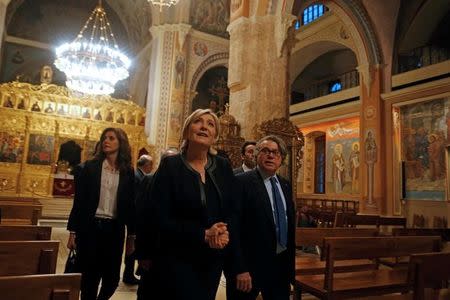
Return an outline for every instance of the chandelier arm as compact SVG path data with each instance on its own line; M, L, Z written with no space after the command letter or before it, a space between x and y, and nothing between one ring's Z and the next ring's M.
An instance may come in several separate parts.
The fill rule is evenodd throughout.
M105 13L105 18L107 26L105 31L107 35L111 36L111 38L114 48L118 49L118 45L114 35L111 28L109 20L106 14ZM109 34L108 32L109 29Z

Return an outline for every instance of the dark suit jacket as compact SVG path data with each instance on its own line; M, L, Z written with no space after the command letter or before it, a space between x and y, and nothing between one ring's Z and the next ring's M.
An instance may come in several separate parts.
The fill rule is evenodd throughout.
M220 211L222 216L220 220L208 220L205 202L205 192L198 173L192 169L184 159L183 154L166 157L161 163L154 177L151 192L151 201L155 203L155 222L160 234L158 247L160 255L183 257L191 261L197 259L201 260L205 257L201 254L210 250L204 240L205 230L218 221L229 222L234 183L234 178L230 164L227 160L217 155L208 157L208 163L205 168L215 187L219 200Z
M97 208L99 203L101 179L102 165L103 161L95 160L86 161L77 178L73 207L70 214L67 229L78 233L82 233L88 231L92 228ZM134 178L134 173L131 167L127 172L120 172L117 194L117 221L127 226L128 234L134 234L135 230Z
M138 191L140 184L144 178L145 174L144 173L141 169L137 168L136 167L135 174L135 191Z
M240 167L233 169L233 174L236 175L241 173L245 173L244 172L242 165Z
M277 240L276 235L276 231L270 199L259 171L255 169L251 171L240 174L236 177L238 182L239 192L234 213L233 224L230 235L231 243L232 260L230 270L233 275L245 272L250 272L253 283L258 288L270 285L273 275L277 274L276 257ZM283 191L286 202L287 210L286 210L288 225L288 242L287 247L288 263L283 268L283 274L293 283L295 272L295 211L291 187L288 181L281 177L277 176Z
M137 259L152 259L156 241L156 236L155 227L152 221L153 216L152 213L153 207L150 196L151 187L153 180L153 174L146 174L142 179L136 192L136 208L137 214L136 235L135 248L136 252L135 254Z

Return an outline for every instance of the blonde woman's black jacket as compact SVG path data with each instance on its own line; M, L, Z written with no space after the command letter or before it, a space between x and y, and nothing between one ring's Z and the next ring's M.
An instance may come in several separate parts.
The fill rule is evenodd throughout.
M67 229L78 233L82 233L88 231L92 228L96 212L99 202L102 166L103 161L97 160L90 160L85 162L84 166L78 174L75 189L74 203L69 217ZM119 223L127 226L128 235L135 233L135 204L134 200L135 188L135 178L133 168L126 171L120 171L118 188L117 193L117 220Z
M202 259L202 254L217 250L210 250L205 241L205 230L215 223L221 221L229 224L233 198L234 178L231 166L227 159L214 155L208 155L208 161L205 167L208 177L212 182L217 195L215 205L219 206L220 215L212 219L207 214L207 206L212 204L206 199L205 188L201 181L199 173L192 169L185 159L183 154L166 157L161 163L157 171L154 175L150 197L154 207L154 219L157 230L158 240L155 246L158 253L163 256L176 256L182 259L185 258L189 260Z

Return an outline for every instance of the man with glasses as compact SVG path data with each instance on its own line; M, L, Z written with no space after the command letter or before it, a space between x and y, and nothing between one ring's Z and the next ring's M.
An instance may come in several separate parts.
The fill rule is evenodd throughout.
M238 194L231 232L231 249L232 262L229 267L231 272L227 284L227 299L236 300L254 300L260 292L264 300L288 300L290 293L290 284L294 282L295 268L295 212L290 183L283 178L276 174L287 154L285 143L278 136L270 135L261 139L256 145L256 169L240 174L236 177L238 182Z

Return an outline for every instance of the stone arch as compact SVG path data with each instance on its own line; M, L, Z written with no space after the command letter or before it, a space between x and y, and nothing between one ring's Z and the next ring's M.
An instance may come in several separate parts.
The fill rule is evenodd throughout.
M366 65L379 65L382 61L380 48L372 25L365 9L359 1L353 0L326 0L321 2L328 7L346 26L354 41L355 45L358 50L358 63ZM294 0L290 7L286 7L286 11L291 11L293 15L297 15L302 7L307 6L316 1L309 1L303 5L299 0Z
M198 83L200 79L204 74L208 70L215 67L220 66L228 68L229 52L220 52L222 53L217 53L210 56L206 59L198 66L196 70L192 76L190 84L188 93L186 93L185 105L184 110L184 118L186 118L189 114L193 99L195 96L195 90Z

